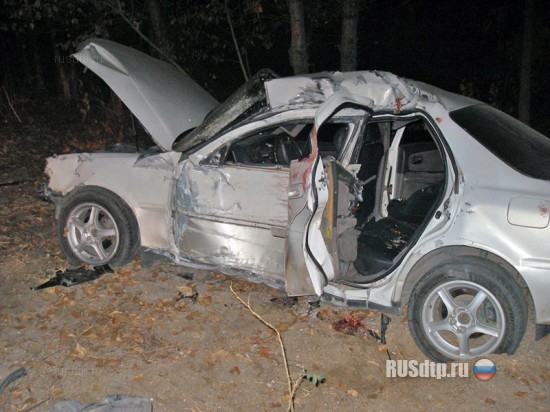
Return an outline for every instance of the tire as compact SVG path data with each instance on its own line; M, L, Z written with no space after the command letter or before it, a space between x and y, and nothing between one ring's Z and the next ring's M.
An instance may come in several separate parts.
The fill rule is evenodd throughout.
M83 187L72 193L63 201L57 225L57 233L60 243L61 249L72 264L87 264L95 266L108 264L112 266L121 266L132 260L136 255L140 244L138 223L132 211L122 199L113 193L105 189L97 187Z
M436 362L448 362L454 360L467 360L486 356L492 353L504 353L513 354L517 349L526 331L528 311L527 302L523 291L507 272L495 264L477 258L468 258L440 265L431 270L414 286L409 303L408 318L409 329L416 343L425 355Z

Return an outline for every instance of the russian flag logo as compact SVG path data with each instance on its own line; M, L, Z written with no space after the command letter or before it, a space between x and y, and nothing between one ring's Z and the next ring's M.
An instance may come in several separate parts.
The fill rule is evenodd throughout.
M491 379L495 376L496 372L496 366L491 360L487 359L480 359L475 363L474 368L474 374L476 378L483 381L487 381Z

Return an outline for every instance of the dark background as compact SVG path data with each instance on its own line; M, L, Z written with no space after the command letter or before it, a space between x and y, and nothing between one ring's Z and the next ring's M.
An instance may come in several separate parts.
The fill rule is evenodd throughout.
M361 0L358 28L358 69L374 69L385 70L483 100L517 117L518 111L520 70L524 28L525 0L495 1L443 0L439 1L385 0ZM106 37L154 55L159 55L137 32L159 45L150 15L149 0L119 1L50 0L20 1L3 0L0 25L1 32L0 49L0 114L5 122L17 121L10 106L21 116L26 106L46 102L59 101L60 106L78 110L84 120L99 107L106 111L116 111L116 103L110 91L90 73L83 74L83 67L69 57L79 43L88 37ZM290 23L286 1L220 0L197 1L153 0L160 7L169 54L196 80L221 101L244 81L227 20L229 13L241 52L251 73L263 67L272 68L281 75L293 75L289 61ZM341 2L304 0L304 8L310 72L340 69ZM531 83L531 126L550 136L550 121L547 114L547 97L550 91L550 3L546 0L534 0L534 17L529 24L533 27Z

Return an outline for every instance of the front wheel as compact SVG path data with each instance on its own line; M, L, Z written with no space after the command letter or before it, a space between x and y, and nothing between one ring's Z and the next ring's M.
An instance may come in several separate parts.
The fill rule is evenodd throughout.
M137 222L131 210L120 198L113 193L104 189L96 187L85 187L68 196L63 202L58 222L57 230L61 248L71 263L76 264L83 263L95 266L109 264L115 266L124 265L136 256L139 245L139 235Z
M409 304L409 327L416 343L427 356L436 361L445 362L457 359L464 360L482 357L492 353L514 353L518 347L526 330L527 318L527 305L525 297L521 289L513 279L496 265L476 261L444 264L431 270L414 287Z

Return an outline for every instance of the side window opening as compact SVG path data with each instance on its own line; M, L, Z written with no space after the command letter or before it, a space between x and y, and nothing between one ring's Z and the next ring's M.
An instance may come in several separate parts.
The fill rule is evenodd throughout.
M257 165L274 166L272 165L288 167L291 161L297 159L301 159L310 153L309 137L312 127L312 123L293 123L281 125L256 132L232 144L229 148L225 157L225 164Z
M310 134L314 124L301 122L284 124L262 130L249 135L230 145L225 156L224 164L279 166L288 167L292 160L299 160L308 156L311 152ZM351 126L347 123L334 123L325 123L320 129L317 135L319 151L322 158L331 157L337 159L345 144Z
M322 125L319 130L317 136L319 151L321 158L331 157L337 160L346 142L349 132L351 126L347 123L330 123L330 122Z

